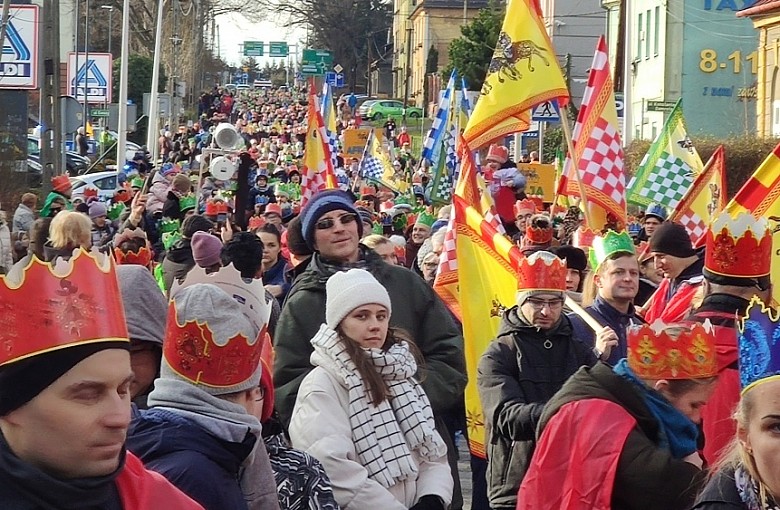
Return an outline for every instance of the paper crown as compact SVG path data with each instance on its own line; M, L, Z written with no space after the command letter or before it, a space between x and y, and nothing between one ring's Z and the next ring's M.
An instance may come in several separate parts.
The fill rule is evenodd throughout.
M636 253L633 241L628 233L624 231L619 233L610 230L603 236L596 236L593 240L589 253L589 260L591 268L595 271L601 266L601 264L611 256L619 253L629 255L635 255Z
M205 212L204 216L217 216L220 214L225 214L228 212L228 208L227 203L223 200L210 200L206 202Z
M389 200L388 200L381 203L380 203L379 207L380 213L385 213L390 214L395 205L393 201Z
M140 189L143 188L144 184L144 179L140 177L134 177L134 178L130 180L130 187L132 188L136 188Z
M190 193L179 198L179 206L180 212L184 212L190 210L195 209L197 202L197 198L194 194Z
M169 233L178 232L181 225L179 220L175 219L167 218L168 217L161 219L160 227L160 231L162 234Z
M109 257L96 252L89 253L80 248L67 262L60 258L52 265L33 257L24 269L18 281L6 276L0 277L0 366L36 355L77 345L100 342L129 341L124 312L113 260Z
M365 187L361 187L360 192L361 198L371 197L375 197L376 195L376 191L374 187L372 186L363 186Z
M122 202L118 202L111 204L107 209L106 215L109 220L114 221L120 218L122 214L126 209L126 205Z
M69 177L65 174L61 174L51 178L52 190L60 193L72 188Z
M629 367L639 378L652 380L669 379L697 379L715 377L718 371L714 328L707 319L703 324L694 323L666 324L659 320L651 324L633 325L628 327L627 334L628 351L627 358Z
M176 242L183 238L182 234L178 230L173 232L168 232L162 233L161 238L162 243L165 250L169 250Z
M724 212L719 215L712 224L706 234L705 269L717 275L742 278L754 278L769 275L772 251L772 233L768 221L764 218L755 218L747 213L740 214L735 218Z
M416 217L415 225L424 225L430 228L437 219L431 214L426 212L422 212Z
M130 250L125 253L119 248L114 248L114 256L118 265L138 265L148 267L153 258L152 251L146 246L142 246L137 252Z
M509 153L508 148L500 145L491 145L488 150L486 160L493 160L501 163L505 163L508 159Z
M528 215L533 215L536 211L536 205L534 201L529 199L524 199L522 200L518 200L514 205L514 212L515 218Z
M587 249L593 246L594 240L598 234L598 232L582 226L580 226L573 232L572 237L572 245L580 248L587 251Z
M118 189L115 193L112 199L114 203L121 202L126 202L130 201L132 197L130 192L126 189Z
M93 187L87 187L83 190L82 194L84 198L85 202L86 201L90 198L97 198L98 196L98 189Z
M257 344L264 341L271 312L271 306L265 299L265 290L261 279L244 280L231 263L215 273L207 274L205 269L196 266L181 284L175 281L170 293L169 318L164 342L163 353L166 361L177 374L194 383L215 387L233 386L250 378L256 370L260 362L261 346ZM182 290L196 284L210 284L218 287L234 299L240 311L258 333L256 338L250 338L238 333L228 338L216 339L207 322L195 320L180 322L175 305L176 297Z
M518 264L518 290L545 290L555 292L561 292L566 290L566 278L567 270L565 262L559 258L552 255L549 260L545 260L545 254L550 252L536 252L526 257L522 258Z
M532 219L526 223L526 229L523 241L525 245L532 243L533 244L543 245L551 242L553 235L552 222L548 220L547 227L538 226L534 220L533 216Z
M645 216L654 216L658 218L662 221L666 221L668 217L668 213L665 207L660 204L656 203L650 203L646 211Z
M248 221L248 228L251 232L251 230L256 230L263 227L266 223L266 219L261 216L251 216Z
M743 394L760 383L780 378L780 315L777 309L768 308L758 297L753 297L747 309L746 314L738 324L739 338L738 343L740 380Z
M290 185L285 183L278 183L275 188L275 193L281 196L285 196L289 198L295 194L293 189L295 185L294 184Z
M281 206L277 203L270 203L268 204L267 204L264 210L264 215L273 214L275 214L281 217L282 215L282 211Z

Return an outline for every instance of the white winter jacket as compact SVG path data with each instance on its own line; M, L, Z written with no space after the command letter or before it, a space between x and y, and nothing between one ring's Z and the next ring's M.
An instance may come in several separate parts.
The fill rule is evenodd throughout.
M0 212L0 274L4 274L8 273L13 265L13 259L14 247L11 238L11 233L3 212Z
M293 447L306 451L321 462L331 482L336 500L342 510L399 510L411 508L423 495L436 495L449 507L453 489L453 481L446 455L434 462L425 461L414 450L411 455L418 466L419 473L416 479L407 479L387 489L377 482L369 478L367 471L359 462L353 440L348 413L349 401L347 387L335 373L324 367L318 365L304 378L299 389L289 429Z

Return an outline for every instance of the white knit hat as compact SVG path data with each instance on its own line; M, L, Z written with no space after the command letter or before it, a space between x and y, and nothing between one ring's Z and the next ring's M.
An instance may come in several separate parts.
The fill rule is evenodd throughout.
M371 273L362 269L350 269L349 271L336 273L328 279L326 286L327 297L326 306L326 323L331 329L335 329L348 314L361 305L370 304L378 304L384 306L391 314L391 303L389 295L384 286L377 281Z

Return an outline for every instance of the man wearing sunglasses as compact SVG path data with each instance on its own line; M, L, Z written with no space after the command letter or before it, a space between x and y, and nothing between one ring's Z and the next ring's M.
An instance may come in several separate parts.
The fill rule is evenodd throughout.
M388 291L392 305L391 326L402 328L408 332L420 351L425 361L421 382L437 416L461 403L466 382L462 336L444 305L424 280L407 269L385 263L380 256L359 242L362 236L363 225L349 195L340 190L330 190L313 195L300 214L304 240L314 253L307 268L294 281L283 308L274 338L275 348L274 378L276 407L284 423L289 424L299 386L306 374L313 369L309 360L313 348L310 341L325 319L325 286L328 278L337 272L357 267L369 271ZM441 430L442 437L448 438L449 434Z
M566 264L548 251L538 251L523 259L520 268L516 305L503 313L497 338L491 342L478 363L477 385L485 419L487 456L488 460L487 480L490 505L493 510L514 509L517 503L517 493L530 462L535 446L536 430L544 405L582 365L592 366L597 359L590 347L574 338L571 321L562 313L566 287Z

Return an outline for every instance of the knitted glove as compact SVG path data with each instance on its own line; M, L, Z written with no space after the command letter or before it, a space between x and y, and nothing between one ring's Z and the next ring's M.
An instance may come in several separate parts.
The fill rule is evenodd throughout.
M412 506L409 510L446 510L445 506L441 499L437 496L431 495L423 495L416 504Z

